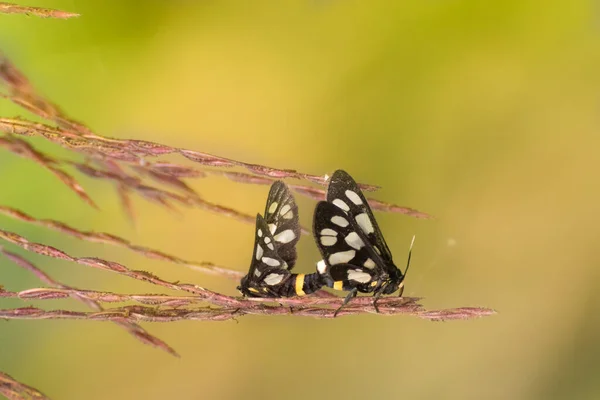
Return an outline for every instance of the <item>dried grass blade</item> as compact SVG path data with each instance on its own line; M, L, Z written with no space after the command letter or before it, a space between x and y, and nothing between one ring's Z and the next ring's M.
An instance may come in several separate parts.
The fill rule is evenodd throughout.
M0 137L0 145L6 148L15 154L33 161L52 173L70 189L76 193L81 199L94 208L98 209L97 205L85 191L75 178L58 168L59 162L37 150L29 143L21 139L14 137L4 136L6 137Z
M334 318L335 308L329 308L305 306L294 308L283 305L257 304L249 306L215 308L205 307L189 309L179 307L173 308L159 308L143 306L127 306L108 309L102 312L78 312L67 310L44 310L32 307L0 310L0 318L9 319L69 319L119 321L125 320L135 322L168 322L188 320L201 321L222 321L245 315L289 315L319 318ZM425 313L436 313L440 314L433 320L451 320L454 315L462 313L464 309L457 309L455 314L452 310L434 311L425 311L421 305L412 302L404 303L391 303L378 305L380 313L376 315L406 315L422 318ZM337 316L368 314L377 314L372 305L362 305L350 303L340 311ZM481 317L491 315L496 312L483 308L471 308L471 312L464 313L462 319Z
M187 260L153 249L133 244L126 239L108 233L79 230L61 222L49 219L39 219L13 208L0 205L0 213L19 220L48 228L88 242L108 244L126 248L144 256L149 258L162 260L177 264L183 265L187 267L201 272L224 276L233 279L238 280L244 275L242 272L230 269L207 261L197 262Z
M20 267L32 273L43 282L55 288L82 302L95 311L103 311L103 309L97 301L87 296L82 292L72 287L63 284L55 280L28 260L15 253L7 251L0 246L0 252L11 261ZM152 345L165 351L172 355L179 357L177 352L165 342L151 335L140 326L130 321L117 322L117 324L129 332L132 336L146 344Z
M0 394L11 400L51 400L46 395L34 388L17 381L9 375L0 371Z
M69 18L79 17L80 14L47 8L37 7L28 7L10 3L4 2L0 2L0 13L9 14L18 14L31 15L43 18L70 19Z
M143 281L172 290L183 291L206 297L205 298L217 301L222 295L192 284L177 284L165 281L146 271L138 271L132 270L121 264L93 257L81 258L83 257L73 257L62 251L54 247L38 243L31 242L16 233L0 230L0 238L16 245L26 250L42 255L54 258L73 262L91 267L109 271L138 280Z

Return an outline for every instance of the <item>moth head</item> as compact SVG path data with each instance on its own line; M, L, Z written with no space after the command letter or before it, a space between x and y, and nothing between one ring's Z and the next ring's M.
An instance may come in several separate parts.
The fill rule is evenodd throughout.
M395 292L399 289L402 290L404 285L403 283L404 277L401 271L397 268L392 268L391 271L392 271L387 280L383 283L382 293L388 295L386 294L391 294Z

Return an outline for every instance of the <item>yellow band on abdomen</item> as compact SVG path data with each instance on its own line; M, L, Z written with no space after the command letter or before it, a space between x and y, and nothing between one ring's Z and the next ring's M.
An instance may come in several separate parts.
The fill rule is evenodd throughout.
M333 287L336 290L342 291L343 289L343 281L335 281Z
M296 277L295 286L295 290L297 295L299 296L303 296L306 294L303 290L303 287L305 274L298 274Z

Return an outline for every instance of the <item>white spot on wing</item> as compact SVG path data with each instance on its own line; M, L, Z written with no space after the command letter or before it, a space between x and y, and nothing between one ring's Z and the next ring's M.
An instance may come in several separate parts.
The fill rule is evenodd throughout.
M333 236L321 236L320 239L320 243L324 246L333 246L337 241L337 237Z
M289 211L290 211L291 207L291 206L287 204L283 206L280 211L279 214L283 216L285 214Z
M319 260L321 261L317 262L317 270L320 274L324 274L326 271L327 265L324 260Z
M261 229L258 229L257 231L257 235L260 237L264 236L263 235L263 233Z
M277 228L277 225L272 223L270 224L268 224L269 230L272 236L274 234Z
M375 262L370 258L369 258L364 262L363 266L367 268L372 269L376 266Z
M268 257L262 257L261 261L269 266L279 266L280 264L280 262L276 259L275 259Z
M271 238L269 237L265 237L264 240L265 243L267 244L271 242Z
M267 243L267 247L271 250L273 251L274 250L274 246L273 243L269 243L268 245Z
M277 208L278 204L277 202L272 202L268 210L268 213L272 214L273 213L274 213Z
M356 251L354 250L350 250L342 252L334 253L329 256L329 264L334 265L345 263L347 263L355 257Z
M258 244L257 243L256 250L256 260L260 260L262 258L263 252L263 248Z
M339 208L346 212L349 211L350 208L349 207L343 200L339 199L335 199L331 202Z
M367 273L361 270L357 269L355 270L348 270L348 279L351 280L361 283L367 283L371 280L371 276Z
M320 234L324 236L337 236L338 233L334 230L332 229L326 228L322 230L321 230Z
M358 194L353 191L349 190L347 190L346 189L345 194L355 205L361 205L363 204L362 200Z
M282 274L272 273L267 276L266 277L264 280L265 283L271 286L280 283L283 279L284 275Z
M347 227L349 224L349 222L344 218L340 216L334 216L331 218L331 222L341 227Z
M369 217L366 213L361 213L356 216L355 219L363 231L367 234L373 233L374 232L374 228L371 221Z
M282 216L282 218L288 220L293 218L294 214L292 210L290 210L290 211L286 213L286 214Z
M275 241L279 242L280 243L288 243L295 239L296 237L295 233L290 229L287 229L274 236Z
M352 232L345 237L345 242L351 247L357 250L361 249L364 245L364 243L357 233L356 232Z
M255 269L254 274L255 276L260 277L261 273L261 271L259 269Z

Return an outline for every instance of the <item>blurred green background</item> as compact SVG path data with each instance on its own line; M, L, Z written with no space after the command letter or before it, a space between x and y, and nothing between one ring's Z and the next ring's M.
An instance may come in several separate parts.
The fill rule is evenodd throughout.
M435 214L436 220L418 220L397 214L375 213L400 266L413 234L417 236L405 295L422 296L427 307L488 306L500 313L480 320L433 323L409 317L358 316L328 321L290 317L243 317L237 322L142 324L152 333L171 344L183 357L179 359L140 343L111 323L72 321L13 321L0 323L0 369L56 399L317 399L321 398L486 399L596 399L600 397L599 203L600 133L600 16L591 1L367 1L345 0L263 1L30 1L26 4L80 12L81 18L64 21L0 14L0 49L27 74L39 91L102 135L150 140L252 162L322 175L344 167L358 180L384 186L374 197ZM243 271L249 266L254 227L197 209L170 212L136 197L137 225L128 224L111 184L81 178L82 183L103 209L93 211L37 165L1 150L0 202L40 217L54 218L83 229L112 232L138 243L193 260L209 260ZM97 256L153 272L165 279L187 282L235 295L235 283L148 259L114 247L84 243L0 216L0 226L79 256ZM109 273L27 254L31 260L61 282L83 288L132 293L156 292L156 288ZM204 198L251 213L262 212L268 188L210 178L190 182ZM42 286L33 276L0 258L0 283L11 291ZM318 255L310 237L301 239L298 271L311 272ZM309 226L315 202L299 197L302 223ZM85 309L78 302L69 300L30 304L53 308ZM40 140L31 141L42 150L69 158L70 154ZM0 116L29 115L2 100ZM22 306L22 302L2 300L2 308Z

